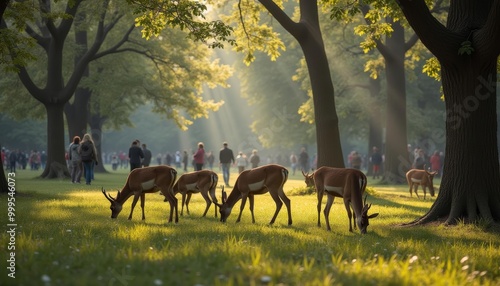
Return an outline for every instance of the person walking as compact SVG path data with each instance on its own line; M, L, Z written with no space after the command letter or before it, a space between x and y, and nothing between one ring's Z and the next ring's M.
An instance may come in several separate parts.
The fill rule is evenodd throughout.
M250 161L252 168L254 168L258 167L258 166L260 162L260 158L258 154L257 155L257 150L254 149L252 152L252 155L250 157Z
M187 168L189 159L188 153L185 149L183 152L183 157L182 161L183 165L183 171L186 172L187 172Z
M82 167L82 162L81 157L78 151L79 151L80 143L81 138L78 136L74 136L73 141L69 146L68 155L71 168L71 175L72 183L81 183Z
M302 147L299 156L299 162L301 170L301 171L306 172L308 172L309 158L309 156L304 147Z
M379 151L377 147L374 146L372 149L373 152L370 158L372 164L373 176L373 177L371 178L376 179L380 177L381 165L383 161L383 158Z
M79 148L79 152L82 162L85 175L86 182L87 186L91 184L92 176L92 164L98 164L98 158L96 149L94 143L90 134L86 133L83 137L82 142Z
M199 171L203 169L203 168L205 157L204 143L200 142L198 144L198 149L194 155L193 154L193 158L195 166L195 171Z
M142 166L144 167L148 167L150 164L151 163L152 155L151 151L148 149L147 148L146 144L142 144L143 153L144 157L142 161Z
M139 144L136 139L135 141L133 141L131 146L129 149L129 157L130 171L132 171L137 168L141 168L141 161L144 157L144 155L143 151L139 146Z
M230 171L231 163L233 163L234 165L235 160L234 155L232 150L228 148L228 144L227 142L223 142L223 148L220 150L219 155L219 161L220 163L222 168L223 178L226 186L229 186L230 175Z
M241 150L236 158L236 166L237 164L239 174L243 172L248 164L248 160Z

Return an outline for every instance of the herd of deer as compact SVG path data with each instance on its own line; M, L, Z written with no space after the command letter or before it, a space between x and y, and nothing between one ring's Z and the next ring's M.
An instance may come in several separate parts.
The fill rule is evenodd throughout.
M193 193L201 193L206 202L206 207L203 216L207 214L208 210L213 202L215 206L215 217L219 206L220 221L225 222L230 214L234 205L241 199L240 211L237 220L239 222L248 197L252 221L255 224L254 211L254 195L263 194L269 192L276 204L276 210L269 224L274 223L277 216L284 202L287 209L288 217L288 225L292 224L290 200L284 193L283 187L288 178L288 171L285 167L275 164L271 164L244 171L238 176L232 191L228 197L222 186L222 203L218 203L215 192L218 181L218 177L215 172L207 170L198 171L182 174L176 182L177 172L174 168L167 166L157 166L135 169L129 175L125 185L114 198L106 192L103 187L102 192L111 204L111 218L117 218L122 209L124 203L133 195L133 200L128 220L132 219L133 211L138 200L141 199L142 219L145 220L144 207L146 193L155 193L159 191L165 196L165 201L170 203L170 214L168 222L172 222L175 211L175 222L178 223L178 202L175 194L182 193L181 216L185 205L189 215L189 202ZM354 229L358 228L362 234L366 233L370 218L377 217L378 213L367 215L371 205L366 203L366 194L363 202L363 196L367 183L367 179L364 173L356 169L324 167L320 167L311 174L302 172L307 186L316 188L318 202L317 207L317 225L321 227L320 216L323 195L327 194L327 202L324 211L327 230L331 230L329 219L329 214L335 197L343 198L349 221L349 231L353 232L352 218L355 222ZM435 196L432 181L435 174L427 171L413 169L406 174L411 194L414 186L416 197L419 184L423 187L425 200L426 186L430 189L431 196Z

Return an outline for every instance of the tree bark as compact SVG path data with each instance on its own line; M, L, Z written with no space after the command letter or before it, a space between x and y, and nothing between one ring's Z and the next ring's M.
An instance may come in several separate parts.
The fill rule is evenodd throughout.
M1 168L0 175L0 193L7 193L8 191L8 183L7 179L5 175L4 167L3 166L3 162L0 162L0 170ZM2 146L0 144L0 151Z
M90 116L90 122L89 122L91 129L91 135L95 144L95 145L97 152L99 163L94 169L95 172L103 173L107 172L104 166L104 163L102 159L102 133L102 126L104 121L105 121L100 115L98 112L94 112L94 114Z
M66 150L64 143L64 115L63 111L64 107L64 103L44 103L47 113L47 130L48 134L47 151L47 161L46 168L40 176L44 178L68 178L70 175L66 163L64 152L60 150Z
M344 161L341 144L335 103L334 90L327 58L319 22L317 0L303 0L299 1L300 9L300 19L298 23L294 22L271 0L258 0L275 18L299 43L302 49L307 63L313 97L315 117L317 148L317 167L325 166L338 167L344 167Z
M443 220L447 224L453 224L459 221L474 223L482 221L488 224L500 221L500 173L496 134L497 126L496 101L497 59L500 53L500 1L451 1L447 25L443 26L431 16L425 2L420 0L404 0L399 3L406 17L422 41L441 62L442 81L446 110L446 144L444 170L439 195L429 212L409 225L422 224ZM468 49L470 53L459 53L459 48L463 47L464 41L469 41L473 50Z
M405 60L405 34L404 29L399 22L392 22L393 32L391 36L387 38L385 46L386 51L382 52L385 60L385 64L387 87L386 130L385 160L384 169L384 181L390 184L399 184L406 183L405 175L411 165L408 159L407 142L406 109L406 84L404 60Z
M370 109L369 129L369 133L367 154L371 155L373 151L373 147L377 147L383 153L383 142L382 113L380 105L378 104L380 96L381 88L381 83L379 78L375 79L369 78L369 92L372 99L372 105ZM369 160L368 165L367 176L372 175L373 171L372 168L373 164Z

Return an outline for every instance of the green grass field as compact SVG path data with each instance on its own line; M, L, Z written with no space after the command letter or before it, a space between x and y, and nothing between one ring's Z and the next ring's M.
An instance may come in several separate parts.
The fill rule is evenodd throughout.
M169 206L158 193L146 195L146 220L142 222L139 203L131 221L126 220L130 211L131 199L125 203L123 210L116 220L112 220L108 202L101 193L102 186L113 195L125 184L127 172L123 170L115 173L96 174L96 179L91 186L71 184L68 180L39 180L31 170L16 173L15 242L15 278L8 277L9 244L12 240L8 232L7 196L2 193L0 202L3 206L0 220L6 229L0 236L3 252L0 285L337 285L500 285L500 237L498 232L486 231L478 226L466 225L447 227L440 225L420 227L400 227L399 224L416 219L428 210L435 198L424 200L410 197L406 186L380 186L370 180L368 186L374 190L367 200L373 204L370 213L379 212L379 216L371 221L366 235L349 232L347 215L341 200L337 199L330 215L332 232L326 231L322 214L322 228L317 227L316 195L292 195L305 185L299 172L286 183L285 190L292 202L293 226L287 226L286 210L284 205L273 227L268 225L276 206L268 193L255 198L256 223L252 224L247 203L240 223L235 224L241 203L237 203L226 224L215 218L213 206L205 217L201 218L206 203L200 195L194 195L190 205L191 214L180 217L178 224L167 223ZM233 183L237 175L232 173Z

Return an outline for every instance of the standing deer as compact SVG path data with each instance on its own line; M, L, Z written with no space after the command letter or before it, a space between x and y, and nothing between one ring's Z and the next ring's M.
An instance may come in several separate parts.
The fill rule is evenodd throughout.
M433 184L433 179L437 172L430 172L425 170L417 169L410 169L406 174L407 181L409 185L410 196L412 196L412 191L413 187L418 199L419 197L417 192L419 184L421 185L424 193L424 201L426 197L426 188L429 187L430 194L433 198L435 196L435 192Z
M276 210L269 224L273 224L284 202L288 212L288 225L292 224L290 200L284 193L283 187L288 177L288 170L284 167L279 165L271 164L244 171L240 174L230 195L228 197L223 189L222 204L214 203L220 208L221 222L225 222L230 214L236 202L242 199L239 216L236 222L240 222L241 217L247 198L249 199L252 218L252 223L255 223L254 212L254 195L259 195L269 192L276 204Z
M365 234L369 223L369 219L378 216L378 213L368 215L368 210L372 207L366 203L366 195L363 203L362 197L367 183L367 179L364 173L356 169L338 168L327 167L323 166L310 175L302 172L305 178L306 185L310 187L315 186L317 193L318 205L317 203L318 221L317 226L321 227L320 218L320 213L323 195L326 193L327 197L327 201L324 212L327 229L329 232L331 229L329 222L329 214L335 197L339 197L343 198L345 207L349 218L349 231L353 232L352 223L352 218L357 222L353 225L356 230L356 224L359 228L361 233ZM351 212L352 207L353 213Z
M172 216L175 209L175 222L178 223L178 211L177 200L175 197L172 189L176 178L177 172L175 169L168 166L155 166L153 167L148 167L135 169L130 173L124 186L121 191L118 191L116 198L111 197L103 187L102 192L107 199L111 202L110 210L112 211L111 218L117 218L122 209L124 203L134 194L134 197L128 219L131 220L134 208L139 198L141 199L142 216L142 220L145 220L144 207L146 193L154 193L160 191L167 199L170 205L170 211L169 222L172 222Z
M182 217L183 213L184 203L186 206L187 213L189 216L189 210L188 206L193 193L201 193L206 202L206 208L203 217L207 214L209 208L213 201L217 202L215 191L218 181L218 176L215 172L208 170L202 170L183 174L180 176L176 183L174 184L173 189L174 194L180 193L182 194L181 215ZM215 217L217 217L217 205L215 205ZM209 194L212 199L209 198ZM165 197L165 202L167 199Z

